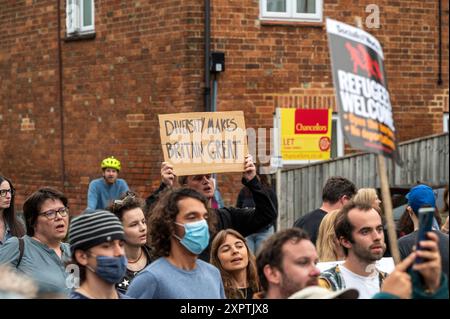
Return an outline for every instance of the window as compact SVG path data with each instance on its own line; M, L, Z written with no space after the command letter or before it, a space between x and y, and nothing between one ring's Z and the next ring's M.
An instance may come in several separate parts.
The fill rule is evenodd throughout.
M260 0L260 12L262 20L282 20L291 21L314 22L322 22L322 12L323 0Z
M449 114L448 112L443 114L443 131L445 132L449 132Z
M74 35L79 35L93 33L95 32L94 23L94 0L66 0L66 21L67 33L69 36Z
M332 119L332 141L331 146L332 144L330 157L333 158L339 157L344 155L344 140L341 126L341 122L338 114L334 113L333 112Z

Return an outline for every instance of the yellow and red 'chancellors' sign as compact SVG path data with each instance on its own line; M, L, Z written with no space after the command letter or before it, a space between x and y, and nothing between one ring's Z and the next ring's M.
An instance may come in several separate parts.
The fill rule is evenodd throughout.
M283 162L288 161L305 161L326 160L330 158L331 146L331 133L332 113L332 109L302 109L284 108L279 110L281 111L281 155Z

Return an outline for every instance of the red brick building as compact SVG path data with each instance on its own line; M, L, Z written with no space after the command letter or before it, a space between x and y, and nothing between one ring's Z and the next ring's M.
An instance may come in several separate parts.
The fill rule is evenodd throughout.
M57 187L68 195L74 213L85 208L88 182L100 175L100 160L112 154L122 161L121 177L143 197L159 184L159 164L162 160L157 114L191 111L205 111L205 1L182 0L126 1L27 0L17 1L0 0L0 173L12 179L18 191L17 208L29 193L44 185ZM323 21L327 17L355 25L355 17L360 17L366 30L378 38L384 49L386 68L399 141L441 132L444 128L444 117L448 115L448 1L433 0L365 1L336 0L298 1L303 4L318 4L312 19L307 15L289 14L295 1L245 0L212 0L210 5L211 29L210 50L225 52L226 70L218 76L217 111L240 110L245 111L247 128L272 127L272 115L276 107L335 108L327 39ZM238 173L220 177L219 182L227 203L232 204L240 187ZM373 28L373 11L370 6L374 1L379 11L379 28ZM66 21L81 15L84 21Z

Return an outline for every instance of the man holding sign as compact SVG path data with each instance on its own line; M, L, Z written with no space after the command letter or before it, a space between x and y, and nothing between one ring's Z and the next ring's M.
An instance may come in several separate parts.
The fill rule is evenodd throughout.
M211 201L214 195L215 187L211 173L228 172L243 172L242 182L251 192L256 205L254 208L244 208L226 207L213 210L216 215L215 231L231 228L239 232L245 237L273 223L277 217L277 209L256 176L256 168L251 155L247 155L247 140L243 112L188 113L159 115L160 124L161 144L165 160L161 166L161 178L162 182L159 188L146 199L147 208L151 207L157 199L160 192L168 187L172 187L175 180L176 174L180 176L178 181L181 186L188 187L197 191ZM199 257L204 260L209 260L209 245Z
M246 155L242 183L250 189L255 202L255 208L243 208L227 207L212 210L216 213L217 224L215 226L215 231L217 232L223 229L231 228L236 230L244 236L247 236L272 223L277 217L277 210L267 194L263 189L261 184L256 176L256 169L251 155ZM211 174L199 174L195 175L182 176L178 180L180 185L194 189L211 201L214 194L215 189ZM168 187L172 187L175 180L175 176L172 165L164 161L161 167L161 178L162 182L158 190L149 196L146 200L148 206L152 205L157 199L159 193ZM209 260L209 246L199 257L204 260Z

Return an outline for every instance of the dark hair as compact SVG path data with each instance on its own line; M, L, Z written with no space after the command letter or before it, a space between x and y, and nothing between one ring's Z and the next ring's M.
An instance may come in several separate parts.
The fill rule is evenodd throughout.
M0 184L4 182L4 181L8 182L12 191L11 196L10 207L3 209L3 219L10 229L11 235L17 237L21 237L25 235L25 229L22 223L18 219L15 212L15 189L13 185L9 179L0 175Z
M257 175L259 179L259 182L260 180L262 186L270 188L271 187L269 181L269 176L268 178L266 174L259 174Z
M246 268L246 276L249 288L254 292L260 291L260 287L256 267L256 262L255 257L249 249L247 242L241 234L235 230L231 229L225 229L217 233L211 245L210 258L210 263L219 269L224 286L226 298L231 299L246 299L238 288L234 279L230 272L224 269L218 255L220 246L223 244L227 236L231 235L241 240L244 244L246 248L248 256L248 264Z
M262 246L256 258L257 270L259 277L261 285L264 291L267 291L268 287L268 283L266 278L264 274L264 267L267 265L277 268L281 271L282 267L283 257L282 248L285 243L289 241L296 243L302 240L311 240L307 233L303 230L299 228L290 228L278 232L274 234L265 241Z
M425 205L420 206L418 211L416 212L411 208L412 211L418 219L419 213L420 208L434 208L434 210L433 214L436 221L439 227L441 227L442 223L442 219L440 215L439 210L437 206L437 205L434 207L428 204L423 204Z
M136 208L140 208L144 211L144 205L143 200L137 197L136 196L133 192L127 191L129 192L127 192L121 196L119 200L114 200L113 203L106 209L108 210L114 214L122 221L124 213L128 211Z
M39 213L44 202L49 199L56 200L60 200L64 206L68 207L68 200L66 196L61 192L57 190L47 187L43 187L45 188L41 188L29 196L25 201L23 205L23 208L26 226L26 231L28 236L34 236L34 227Z
M334 204L339 201L342 196L347 196L350 200L356 193L356 188L354 184L349 180L343 177L335 176L328 179L325 184L322 191L322 200L329 203Z
M178 177L178 181L179 185L183 186L187 184L188 175L183 175L185 176L180 176Z
M178 202L187 198L192 198L201 202L209 212L209 217L207 221L210 233L214 233L215 217L215 213L208 208L208 200L203 195L192 189L184 187L185 188L171 189L167 189L161 197L152 211L148 220L149 234L149 240L150 246L154 248L154 253L155 257L161 257L169 255L171 247L171 237L175 230L174 223L179 212Z
M334 224L336 237L339 241L341 237L354 244L354 240L352 236L352 231L354 230L354 226L352 225L348 216L351 210L356 209L366 212L366 211L375 210L379 215L382 220L382 217L379 211L374 209L370 204L366 203L357 203L353 201L350 201L341 209L336 219ZM348 254L348 248L342 246L346 257Z
M262 166L260 162L258 160L255 164L254 162L257 177L259 180L264 189L264 187L270 188L271 187L271 183L269 181L268 174L263 174L261 173L262 169Z
M412 220L409 215L408 211L405 207L405 210L401 216L397 223L398 237L400 238L403 236L413 232L414 230L414 225Z

